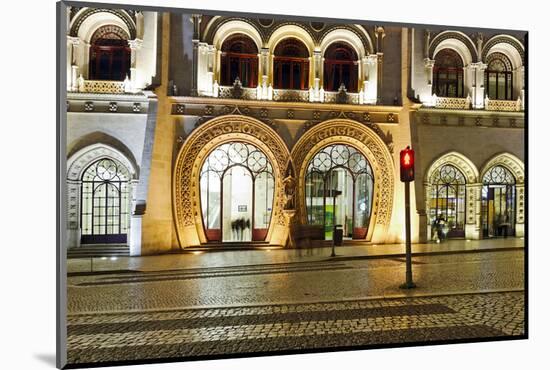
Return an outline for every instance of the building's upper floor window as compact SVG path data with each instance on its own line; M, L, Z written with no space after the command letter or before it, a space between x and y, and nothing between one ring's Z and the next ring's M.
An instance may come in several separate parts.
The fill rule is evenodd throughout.
M128 36L124 30L117 26L113 25L106 25L96 30L91 39L90 45L89 72L89 79L96 80L110 80L121 81L130 75L131 49L128 44Z
M513 75L511 62L503 53L495 52L488 55L487 68L485 72L485 81L486 93L489 99L498 100L513 100Z
M236 34L227 38L222 45L221 52L221 64L220 73L221 85L232 85L237 77L240 79L243 87L248 87L253 88L257 86L258 78L258 50L253 40L248 36L241 34Z
M458 53L451 49L442 49L435 57L435 62L433 70L433 93L440 97L464 97L464 86L463 69L464 67L462 59Z
M341 42L337 42L330 45L327 49L324 56L325 60L324 65L324 82L325 90L330 91L336 91L343 84L348 92L358 92L358 57L353 48L346 43Z
M293 38L289 38L280 42L275 49L273 61L274 62L273 87L277 89L289 89L304 90L309 88L309 53L307 48L300 40Z

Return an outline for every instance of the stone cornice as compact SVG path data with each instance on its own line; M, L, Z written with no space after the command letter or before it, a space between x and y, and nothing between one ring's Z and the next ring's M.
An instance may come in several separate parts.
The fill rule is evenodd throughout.
M414 121L418 124L423 124L427 125L456 127L465 126L485 128L504 128L523 129L525 125L525 117L523 112L509 112L497 111L475 110L467 110L459 111L455 110L422 108L413 113Z
M368 122L395 124L399 123L399 115L405 109L401 106L382 106L362 105L319 103L293 102L283 102L248 100L228 99L197 97L169 97L168 101L171 106L172 115L184 115L210 117L233 113L247 115L263 119L277 119L311 121L319 121L337 118L345 118Z

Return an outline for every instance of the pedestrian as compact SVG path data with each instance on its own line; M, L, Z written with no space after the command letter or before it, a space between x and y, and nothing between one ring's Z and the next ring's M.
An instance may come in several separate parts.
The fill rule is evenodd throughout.
M438 219L436 216L433 221L431 227L431 233L432 237L431 239L437 243L441 242L440 241L438 233L438 229L437 225L438 223Z
M443 229L446 223L445 219L441 213L438 217L437 222L438 238L441 242L442 241L445 239L445 235L443 231Z

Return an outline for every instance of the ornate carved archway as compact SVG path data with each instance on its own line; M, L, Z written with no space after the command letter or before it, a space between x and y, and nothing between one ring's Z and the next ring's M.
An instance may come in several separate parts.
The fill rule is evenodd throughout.
M522 161L514 155L507 153L502 153L495 156L488 161L484 166L480 173L482 178L484 174L494 166L500 165L508 169L515 177L516 183L520 184L524 184L524 165Z
M267 156L273 167L275 182L274 200L271 221L266 240L271 244L284 245L288 232L283 212L284 202L284 192L282 180L289 157L289 152L284 142L274 130L266 124L251 117L236 115L227 115L214 118L198 127L185 141L178 154L175 164L173 183L173 209L176 229L180 247L196 246L207 241L203 226L201 210L199 181L201 168L206 158L211 151L222 144L233 141L240 141L252 144L257 147Z
M351 145L361 152L368 160L372 167L374 178L374 183L372 215L366 239L375 242L384 242L391 219L394 193L394 167L391 153L381 138L372 130L359 122L347 119L341 119L337 118L320 123L312 127L301 137L292 150L291 155L298 176L297 199L297 219L302 223L307 223L306 216L305 191L305 176L308 164L312 157L321 149L331 144L339 143Z
M465 178L466 182L466 188L465 211L466 215L465 236L468 239L479 239L480 216L480 204L479 200L481 196L481 185L479 181L479 173L477 168L474 163L465 156L457 152L449 152L436 159L431 165L426 173L424 182L425 190L426 211L429 212L431 207L430 202L431 200L432 182L435 177L434 175L443 165L451 165L459 170ZM433 221L428 218L426 222L430 223ZM429 234L432 231L428 229ZM431 233L427 236L431 237Z
M101 143L86 146L75 153L67 160L67 221L68 247L74 247L80 245L80 218L82 175L84 171L89 165L98 160L103 158L112 160L121 164L129 173L131 178L127 193L131 195L132 204L134 201L134 195L135 185L138 180L138 169L137 165L119 150L109 145Z
M523 162L515 156L509 153L501 153L492 158L484 165L482 170L480 173L482 179L486 172L497 166L501 166L509 170L513 175L516 182L515 186L516 190L516 223L515 227L516 231L516 236L520 237L524 235L525 211L525 175Z

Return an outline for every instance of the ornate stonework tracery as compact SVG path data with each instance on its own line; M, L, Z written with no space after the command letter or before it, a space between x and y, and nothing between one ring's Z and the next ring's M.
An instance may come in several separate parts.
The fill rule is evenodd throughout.
M272 220L268 234L268 240L275 225L285 226L286 222L283 211L285 198L282 180L289 158L289 153L287 147L275 131L266 124L253 118L239 115L227 115L214 118L203 124L190 134L180 149L175 165L173 185L174 213L179 242L182 247L188 246L190 241L206 242L202 221L199 184L200 170L204 161L212 150L222 144L233 141L243 141L256 146L268 157L273 166L275 181L275 193ZM189 235L192 231L195 235Z
M305 173L310 159L321 149L331 144L340 143L351 145L360 151L369 161L373 169L375 186L373 204L373 226L387 227L390 222L393 204L394 184L394 171L392 157L386 145L375 132L359 122L347 119L332 119L315 125L305 132L293 149L291 154L293 162L297 171L298 182L297 197L298 204L297 217L301 222L306 223L305 186ZM373 229L368 233L372 235Z

